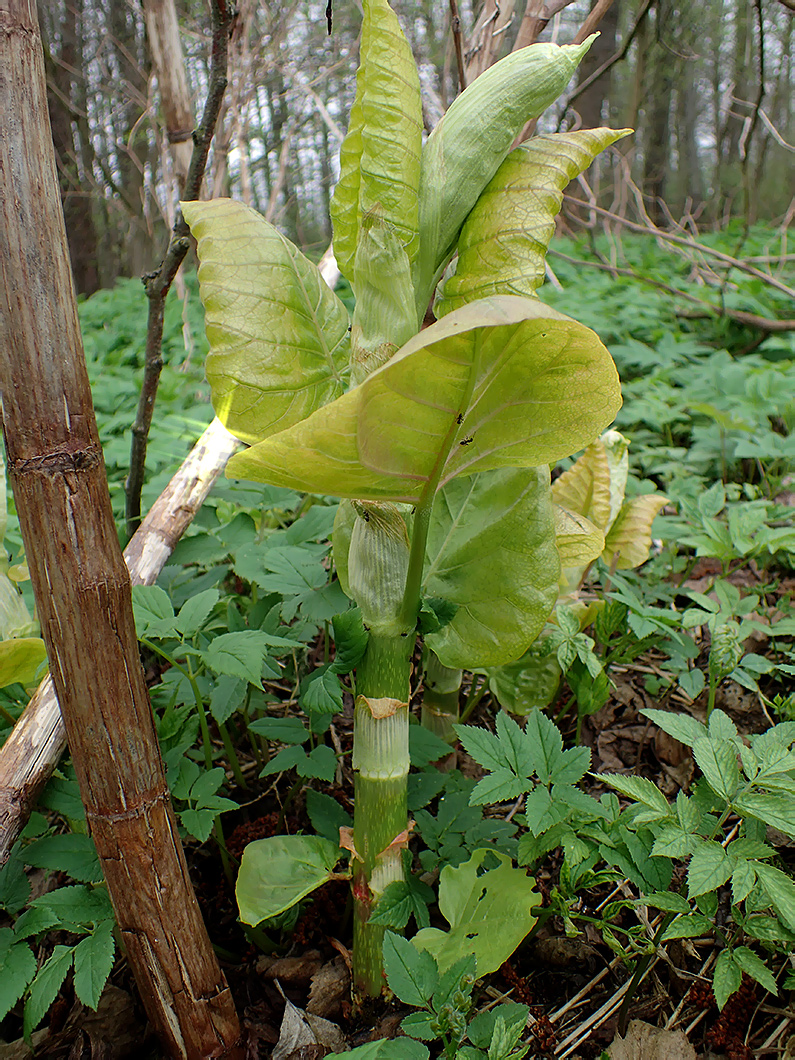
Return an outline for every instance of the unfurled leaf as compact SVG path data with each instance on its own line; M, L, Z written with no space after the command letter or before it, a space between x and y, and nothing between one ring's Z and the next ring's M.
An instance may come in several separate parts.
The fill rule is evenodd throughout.
M549 483L549 470L545 468L503 469L453 479L437 495L427 543L422 592L443 598L457 607L451 622L426 637L426 642L445 666L454 668L495 666L516 660L540 633L558 595L558 566ZM495 592L495 586L502 586L505 591Z
M211 694L209 704L210 712L217 723L221 724L225 723L235 710L242 706L245 700L247 685L242 679L229 675L222 675L218 680Z
M423 928L412 940L413 945L432 954L436 959L440 972L444 973L463 957L474 953L477 963L477 975L483 976L495 971L511 955L535 923L534 908L542 898L533 888L534 882L524 871L513 868L508 857L499 853L482 849L474 852L470 860L455 868L449 865L443 867L440 878L439 909L450 925L448 933L436 928ZM497 860L498 866L484 870L483 863L486 858Z
M688 872L688 893L691 898L710 892L715 891L729 879L734 868L734 863L727 855L720 843L713 841L699 840L690 861Z
M554 700L561 678L561 671L555 655L544 656L537 654L532 648L516 662L505 666L488 670L489 689L503 708L513 714L525 717L535 709L543 709Z
M737 760L737 751L734 745L723 739L708 737L697 739L693 745L693 755L713 791L728 801L732 799L737 790L740 780L740 775Z
M345 307L324 282L316 266L257 212L231 199L184 202L181 209L198 243L200 293L205 307L207 336L211 348L205 366L217 415L231 433L247 442L256 442L305 418L309 413L339 396L345 388L349 357L348 314Z
M0 928L0 1021L2 1021L13 1006L17 1002L36 973L36 958L27 943L15 938L10 927Z
M57 944L52 953L31 983L29 995L25 1004L23 1020L24 1034L27 1039L43 1019L56 996L68 972L72 966L74 948Z
M778 995L778 988L775 978L768 968L763 960L747 947L743 946L734 947L732 954L735 963L753 979L761 985L763 989L776 996Z
M32 684L43 675L47 659L47 653L44 641L37 637L18 637L0 642L0 688L17 683L27 686Z
M702 914L690 914L676 918L662 934L660 941L684 938L700 938L710 934L713 930L712 921Z
M583 446L611 420L620 405L619 383L612 359L592 331L532 300L503 297L471 303L421 332L384 366L336 401L312 414L303 422L231 458L228 474L305 490L361 499L415 501L459 475L507 467L534 467L551 462Z
M532 295L544 281L546 251L555 228L555 218L560 208L563 192L568 183L586 169L601 151L630 132L602 128L536 136L510 153L480 196L464 223L458 242L458 258L454 274L445 281L442 296L434 307L437 318L469 301L496 294Z
M574 784L584 776L590 765L590 751L585 747L579 747L563 750L561 732L551 719L540 710L535 710L528 716L525 728L525 738L535 750L537 776L542 784L558 783L563 784Z
M103 874L94 843L90 836L78 833L67 833L59 835L51 835L37 840L26 848L24 854L25 863L35 867L65 872L74 880L84 883L97 883L102 881Z
M260 684L269 641L268 635L258 630L247 630L238 632L222 634L212 640L206 650L202 653L202 657L208 668L216 673L237 677L256 685Z
M601 780L621 793L649 807L661 818L668 817L672 811L665 796L653 782L644 777L602 773L598 775Z
M104 987L112 969L115 955L115 943L113 933L114 921L105 921L97 927L93 933L80 941L74 949L74 982L75 992L80 1000L89 1007L96 1010Z
M351 827L353 822L351 817L338 801L327 794L308 788L306 792L306 805L307 813L314 829L319 835L333 842L339 842L339 831L341 827Z
M167 593L159 586L134 585L132 589L132 599L136 630L139 637L164 638L176 635L175 617L172 603Z
M423 124L418 71L411 49L387 0L364 0L357 87L347 133L340 150L340 177L333 196L331 211L334 228L334 253L342 274L353 282L356 252L363 223L374 216L396 233L411 262L418 252L418 193Z
M627 570L639 566L648 559L651 546L651 526L655 517L667 502L668 498L658 493L654 493L631 498L625 501L605 539L604 560L610 565L617 556L616 569Z
M554 513L556 544L562 568L584 568L602 554L605 539L603 532L588 519L556 504L554 504Z
M707 731L703 725L689 715L683 714L676 714L666 711L654 709L643 709L640 713L651 720L664 731L687 746L692 747L697 740L706 737Z
M789 930L795 931L795 881L783 871L763 862L755 862L754 869L758 879L763 889L768 896L777 916Z
M264 919L270 919L292 906L302 898L329 880L341 853L338 844L316 836L279 836L252 842L244 850L236 886L236 894L242 922L254 926Z
M713 990L718 1009L722 1010L728 1000L740 987L742 980L742 973L739 965L734 962L732 953L729 949L725 949L720 952L716 961L713 979Z
M744 815L754 817L794 838L795 838L795 799L791 793L758 793L753 791L742 795L733 800L733 808Z
M333 714L339 712L342 708L342 688L336 672L330 668L316 671L302 684L300 699L301 706L309 714Z
M420 1008L427 1005L438 984L439 976L436 962L428 951L419 950L408 941L388 930L384 937L383 950L384 967L389 987L403 1003Z
M179 612L175 621L176 629L186 638L192 638L207 620L219 598L219 591L214 588L210 588L188 599Z
M435 277L453 252L463 223L508 154L516 137L528 121L539 116L562 92L592 41L592 37L582 44L559 47L553 44L537 44L513 52L490 67L456 98L423 146L419 199L420 236L422 252L417 262L416 277L418 314L423 314L433 291Z

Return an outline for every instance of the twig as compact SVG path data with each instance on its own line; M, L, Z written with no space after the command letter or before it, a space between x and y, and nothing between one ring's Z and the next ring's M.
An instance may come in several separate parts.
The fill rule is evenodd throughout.
M144 478L147 443L162 365L162 342L166 297L177 272L189 249L189 227L178 210L166 255L157 271L145 276L143 280L149 304L143 385L132 435L130 469L126 485L126 517L128 534L132 535L139 526L141 518L141 494ZM227 83L227 59L229 34L237 10L229 0L212 0L212 50L208 93L201 121L193 136L194 146L183 194L185 201L198 199L206 166L209 150Z
M467 86L463 49L463 38L457 0L449 0L450 11L451 15L451 27L455 51L459 82L461 92L463 92Z
M153 505L125 550L124 556L133 584L153 584L180 538L200 507L238 444L216 418L205 431L157 501ZM52 681L48 676L40 685L0 750L0 869L6 863L13 844L26 824L40 791L52 773L65 748L66 736Z

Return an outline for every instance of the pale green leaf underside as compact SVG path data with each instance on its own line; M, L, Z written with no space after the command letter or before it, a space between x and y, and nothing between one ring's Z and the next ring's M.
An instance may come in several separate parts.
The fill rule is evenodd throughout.
M427 643L447 667L497 666L517 659L540 632L557 598L559 565L556 549L548 467L524 469L502 469L455 479L437 493L428 541L423 591L426 596L443 598L459 606L453 620L439 631L426 636Z
M528 121L539 116L561 93L593 41L592 37L579 45L536 44L513 52L489 68L456 98L423 147L419 207L422 253L418 263L416 287L419 311L423 314L432 293L433 278L452 253L462 225L483 191L506 157L517 135Z
M464 223L458 243L458 259L455 272L446 282L434 312L438 318L470 301L495 294L532 295L545 279L545 258L562 200L563 190L569 182L585 170L602 150L632 131L601 128L538 136L511 152L485 189Z
M340 855L339 846L326 839L316 836L280 836L251 842L244 851L236 886L236 896L242 922L254 926L281 913L328 880Z
M340 150L340 179L335 190L331 211L334 225L334 252L341 272L353 282L355 258L360 229L365 218L371 213L395 232L412 262L418 253L418 192L423 123L418 72L410 47L387 0L365 0L356 96L351 112L348 132Z
M551 463L588 444L614 417L621 403L618 376L609 354L592 331L536 301L505 296L471 303L420 333L360 385L311 415L308 419L230 459L227 474L307 491L345 497L416 502L432 483L441 486L458 475L507 467L528 467Z
M205 367L216 414L232 434L246 442L256 442L299 421L343 392L349 365L349 318L346 308L325 283L315 265L256 211L230 199L182 203L183 212L198 243L200 292L206 311L206 329L210 350Z
M604 547L604 536L601 530L585 517L556 504L554 510L556 540L561 566L565 568L573 568L587 565L600 556Z

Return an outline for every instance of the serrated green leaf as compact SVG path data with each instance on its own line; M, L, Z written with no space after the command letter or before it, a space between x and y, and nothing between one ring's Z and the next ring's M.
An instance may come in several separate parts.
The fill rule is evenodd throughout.
M435 958L442 974L464 956L474 953L477 961L477 975L482 976L496 970L513 952L535 923L533 909L542 900L524 871L512 868L509 857L496 852L477 850L468 861L456 868L446 865L440 875L439 909L450 925L449 933L432 927L423 929L411 940L418 949L427 949ZM497 867L482 871L485 858L495 858L498 863Z
M428 1060L430 1055L427 1047L420 1042L410 1038L397 1038L395 1039L383 1039L368 1043L343 1053L329 1054L330 1058L344 1058L344 1060Z
M362 499L414 502L459 475L507 467L530 467L549 463L587 443L614 416L620 404L618 377L609 355L593 332L532 300L503 297L473 302L421 332L360 385L298 424L230 459L227 474L313 492ZM427 394L434 393L434 404L427 403Z
M665 941L682 938L700 938L713 932L713 924L709 919L701 914L690 914L677 917L662 934L660 941Z
M176 628L183 636L189 639L195 635L206 621L220 597L219 591L214 588L210 588L188 599L179 612L175 621Z
M339 831L341 827L352 827L352 818L337 800L326 794L310 788L306 792L306 805L307 813L314 829L318 834L332 842L339 842Z
M36 973L36 959L28 944L22 941L14 941L10 928L1 928L0 933L0 1021L2 1021L10 1010L23 994Z
M690 906L686 899L681 895L675 892L663 892L655 891L638 899L638 904L645 904L664 911L686 914L690 913Z
M113 933L113 921L106 921L98 926L93 933L79 942L74 950L74 982L75 992L80 1000L89 1007L96 1010L104 987L112 969L115 955L115 943Z
M388 930L384 936L383 951L384 967L390 989L406 1004L421 1008L427 1005L438 984L439 976L436 962L431 954L423 950L418 950L409 941Z
M75 930L77 925L84 926L98 923L114 915L106 889L93 888L83 885L76 885L59 888L31 901L31 909L41 907L56 915L64 928Z
M209 839L217 813L209 809L201 809L187 808L179 812L179 818L187 833L202 843Z
M455 730L467 753L486 769L493 771L503 768L508 770L509 766L507 754L500 741L494 734L485 729L466 725L454 725Z
M470 805L484 805L511 800L531 788L533 782L517 776L510 770L505 768L498 768L479 781L470 795Z
M298 718L292 717L278 718L266 717L256 719L250 722L248 727L251 732L269 739L287 744L301 744L309 740L310 734L304 723Z
M308 678L304 683L301 690L300 701L302 707L308 714L321 715L335 714L342 710L343 703L342 696L342 687L337 673L330 668L317 671Z
M133 585L132 590L132 602L137 634L139 637L164 638L176 635L175 617L171 601L167 593L159 586Z
M669 816L671 809L667 800L657 786L651 781L644 777L602 773L598 775L602 781L626 796L644 804L654 811L661 818Z
M265 919L269 919L290 908L302 898L329 880L340 854L339 845L321 837L309 836L278 836L250 843L244 850L236 886L236 896L242 922L254 926Z
M505 1028L510 1031L517 1031L517 1041L525 1027L529 1013L529 1006L513 1002L501 1003L494 1009L481 1011L471 1020L467 1028L467 1036L474 1045L482 1049L488 1049L492 1041L496 1022L501 1019Z
M298 775L304 778L322 779L329 783L333 781L337 765L337 760L333 749L324 745L315 748L307 755L295 764Z
M214 672L240 678L254 685L261 684L263 668L266 659L268 644L268 635L258 630L247 630L239 632L225 633L214 638L201 656L207 667Z
M713 791L727 801L731 801L740 783L740 775L737 760L737 751L733 744L724 739L710 735L696 740L693 745L693 755Z
M719 843L713 841L699 840L691 859L688 871L688 893L691 898L715 891L727 881L731 875L734 867L733 863Z
M753 792L742 795L733 800L733 808L741 814L754 817L794 838L795 836L795 800L791 794L787 793L766 794Z
M24 850L24 859L28 865L53 871L63 871L73 879L82 883L100 883L104 877L93 841L90 836L77 833L65 833L67 834L47 836L32 843Z
M72 966L73 947L57 945L50 956L31 983L29 995L25 1004L23 1019L23 1030L25 1038L29 1040L31 1034L43 1019L56 996L68 972Z
M644 709L639 712L648 718L664 731L687 746L692 747L696 740L706 737L707 731L705 727L689 715L683 714L676 714L666 711L651 709Z
M218 680L210 696L209 707L211 713L216 722L220 724L225 723L234 712L244 704L247 685L242 679L229 675L222 675Z
M510 153L481 194L463 225L458 242L458 258L455 271L445 282L441 299L434 305L437 318L469 301L494 294L532 295L545 280L545 258L566 185L587 168L600 152L630 132L602 128L536 136Z
M689 832L676 825L672 824L664 826L654 842L651 855L679 859L692 854L698 840Z
M307 753L299 746L290 746L281 750L268 761L260 772L260 777L268 776L294 768L307 760Z
M496 717L496 725L497 735L504 749L508 766L519 778L527 778L533 775L537 767L537 754L532 735L527 733L504 711L500 711Z
M774 977L765 964L752 950L744 946L737 946L732 952L734 962L745 972L771 994L778 997L778 988Z
M352 671L361 660L366 650L369 637L368 631L364 628L360 608L356 607L333 617L332 622L334 634L335 652L335 658L330 669L337 674L346 674Z
M563 755L562 738L560 731L547 715L539 710L535 710L528 715L525 725L525 737L531 747L535 748L536 762L536 774L542 784L550 784L555 777Z
M734 962L732 952L724 948L718 956L713 976L713 990L719 1011L721 1011L730 997L739 989L742 981L742 973L740 967Z
M432 763L436 762L450 754L451 749L450 745L428 729L421 725L409 725L409 753L411 765L422 770Z
M346 308L324 282L318 270L298 249L253 209L227 199L181 203L182 211L198 243L200 292L205 308L207 337L211 348L205 364L216 414L231 433L249 443L256 442L305 418L309 413L339 396L345 388L350 345L348 332L349 318Z
M426 595L442 597L456 607L451 622L426 636L426 642L446 666L471 668L500 665L517 659L538 636L557 598L559 569L548 467L525 469L501 469L460 478L447 483L437 495L427 545L422 589ZM510 592L494 593L494 585L510 585Z
M754 869L760 884L770 900L772 906L778 917L789 930L795 931L795 882L784 872L763 862L755 862Z
M742 861L737 865L732 874L731 880L732 888L732 898L733 904L738 904L746 899L751 892L756 882L756 874L753 866L746 861Z

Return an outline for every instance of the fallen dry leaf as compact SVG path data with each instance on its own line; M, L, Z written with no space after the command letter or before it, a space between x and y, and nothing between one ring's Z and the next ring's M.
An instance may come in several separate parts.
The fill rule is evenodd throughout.
M626 1037L617 1036L607 1050L610 1060L696 1060L696 1053L693 1047L688 1041L683 1031L667 1031L636 1019L631 1021L627 1029Z

